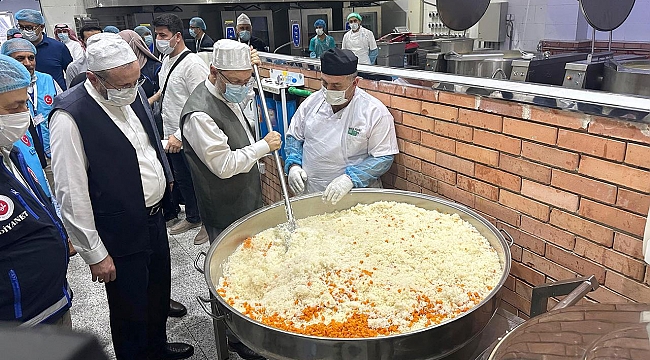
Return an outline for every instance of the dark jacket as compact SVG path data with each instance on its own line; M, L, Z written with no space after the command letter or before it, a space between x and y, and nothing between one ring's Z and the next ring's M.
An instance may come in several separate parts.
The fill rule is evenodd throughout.
M251 38L248 45L252 45L254 49L258 50L256 51L266 52L271 51L265 47L267 47L267 44L261 39L254 36L251 36Z
M207 48L211 48L214 46L214 42L212 38L206 33L205 32L195 52L199 52L203 50L200 49Z

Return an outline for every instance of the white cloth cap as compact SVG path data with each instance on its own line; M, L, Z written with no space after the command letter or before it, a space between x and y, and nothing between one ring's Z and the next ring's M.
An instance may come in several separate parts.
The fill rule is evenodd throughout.
M94 35L88 39L87 53L88 71L100 71L112 69L121 66L137 61L137 57L131 48L118 34L108 33L103 33Z
M219 70L248 70L252 69L250 54L250 49L248 45L231 39L221 39L214 44L213 51L212 65Z
M239 15L237 19L237 25L241 25L243 24L248 25L252 25L250 18L245 14L243 13Z

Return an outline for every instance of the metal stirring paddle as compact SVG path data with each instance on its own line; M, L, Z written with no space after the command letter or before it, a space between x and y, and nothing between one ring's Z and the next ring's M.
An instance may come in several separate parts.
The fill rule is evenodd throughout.
M296 225L290 202L285 178L278 150L274 150L273 153L281 185L284 202L287 218L287 224L286 229L288 232L285 237L285 250L288 250L291 239L291 233L295 231ZM272 123L271 124L269 113L259 72L258 66L254 63L253 65L255 77L260 96L266 124L269 132L273 130Z

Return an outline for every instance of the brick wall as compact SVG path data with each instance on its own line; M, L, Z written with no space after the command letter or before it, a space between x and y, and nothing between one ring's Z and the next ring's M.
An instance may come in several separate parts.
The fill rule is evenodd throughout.
M572 52L589 53L591 52L591 40L564 41L558 40L541 40L541 47L542 51L549 51L553 54ZM646 57L650 57L650 43L646 42L628 41L612 41L611 51L616 55L624 55L628 54L641 55ZM608 41L596 41L595 46L595 52L607 52L609 48Z
M516 239L512 249L513 266L504 291L504 308L525 318L529 314L531 290L534 285L584 275L595 274L602 287L588 295L588 301L610 303L650 301L650 268L642 260L642 237L650 200L650 125L538 107L531 105L436 91L430 89L362 80L360 86L379 99L389 108L394 117L400 152L390 170L382 179L386 187L430 194L454 200L476 210L497 226L506 230ZM263 193L268 203L281 200L280 188L273 162L267 159ZM316 71L303 70L309 88L316 89L320 87Z

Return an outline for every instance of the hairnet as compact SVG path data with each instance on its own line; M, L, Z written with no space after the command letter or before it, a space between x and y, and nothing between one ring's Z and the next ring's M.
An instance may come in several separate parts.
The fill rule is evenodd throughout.
M326 23L323 19L319 19L315 21L314 26L315 27L321 27L325 29L326 27Z
M200 28L205 31L207 28L205 23L203 19L199 17L195 17L191 19L189 23L190 27L196 27Z
M88 71L99 71L108 70L131 63L138 60L135 54L129 45L119 35L110 33L97 34L89 38L87 50Z
M103 32L107 33L111 33L118 34L120 30L117 27L109 25L110 26L106 26L103 30Z
M5 55L0 55L0 93L5 93L11 91L28 87L31 82L31 76L24 65L10 57Z
M142 25L140 26L135 27L133 31L135 31L138 35L142 37L146 35L147 33L151 34L151 30L147 27Z
M11 28L7 30L7 37L13 37L17 34L21 34L20 38L21 36L22 38L22 34L19 29L13 28Z
M361 23L362 19L362 18L360 14L353 12L354 13L350 13L347 17L347 21L348 21L353 17L357 18Z
M30 41L22 38L15 38L6 41L2 44L0 52L3 55L9 56L16 52L29 52L34 54L38 53L35 47Z
M45 20L43 16L39 11L31 9L22 9L15 14L16 21L23 21L43 25L45 24Z
M231 39L221 39L214 43L212 65L219 70L248 70L252 69L250 54L250 49L248 45Z
M249 17L245 14L243 13L237 17L237 25L251 25L251 21Z

